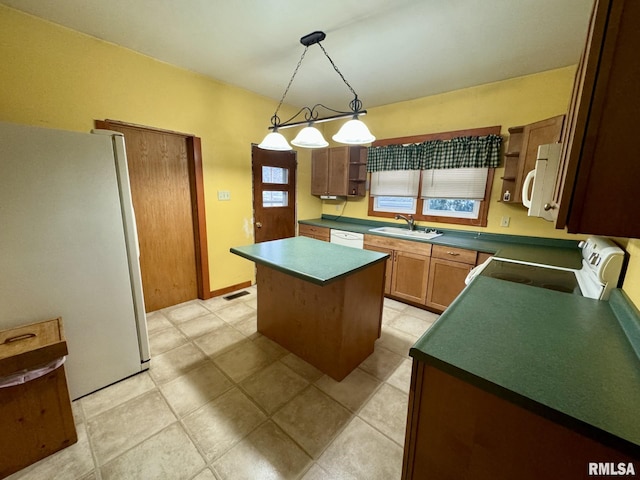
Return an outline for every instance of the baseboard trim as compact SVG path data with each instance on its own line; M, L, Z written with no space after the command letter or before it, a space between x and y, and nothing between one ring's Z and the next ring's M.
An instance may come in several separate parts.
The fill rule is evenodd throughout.
M252 285L251 281L247 281L241 283L216 290L210 292L210 298L213 297L224 295L231 292L244 288L248 288Z

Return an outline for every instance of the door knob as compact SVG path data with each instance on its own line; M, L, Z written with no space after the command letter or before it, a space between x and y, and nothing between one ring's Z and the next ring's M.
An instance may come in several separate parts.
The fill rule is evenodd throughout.
M255 226L258 228L262 228L262 223L260 222L256 222Z

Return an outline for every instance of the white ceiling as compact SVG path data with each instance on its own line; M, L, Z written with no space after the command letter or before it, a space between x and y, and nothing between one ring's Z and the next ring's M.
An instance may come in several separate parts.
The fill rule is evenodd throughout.
M312 31L321 30L328 35L322 44L367 108L430 95L575 64L584 44L592 0L225 0L0 0L3 4L164 61L279 100L304 49L298 39ZM344 111L352 97L317 45L310 47L287 96L286 103L300 106L321 103Z

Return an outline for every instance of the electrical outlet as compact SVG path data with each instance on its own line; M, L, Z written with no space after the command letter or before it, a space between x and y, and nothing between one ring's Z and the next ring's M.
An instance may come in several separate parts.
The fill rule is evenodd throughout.
M510 217L508 216L502 216L501 219L500 226L503 227L509 227L510 221Z
M230 200L230 191L219 190L218 192L217 190L218 200L221 201L226 201Z

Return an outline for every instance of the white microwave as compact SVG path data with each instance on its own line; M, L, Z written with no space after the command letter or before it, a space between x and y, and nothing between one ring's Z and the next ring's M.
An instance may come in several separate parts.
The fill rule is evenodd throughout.
M556 183L559 168L562 143L539 145L535 167L536 168L528 173L523 183L522 192L522 201L524 206L528 208L528 215L543 218L550 221L555 221L557 217L557 208L553 202Z

